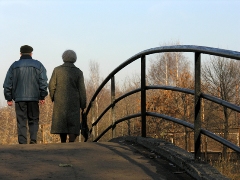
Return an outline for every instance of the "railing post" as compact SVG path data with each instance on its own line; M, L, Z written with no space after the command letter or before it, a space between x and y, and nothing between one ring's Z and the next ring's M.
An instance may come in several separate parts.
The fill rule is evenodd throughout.
M116 136L115 121L115 103L114 105L115 97L115 79L114 75L111 79L111 100L112 106L111 110L112 124L113 125L112 130L112 138L115 138Z
M201 53L197 52L195 52L195 105L194 109L195 111L194 128L194 146L195 156L195 160L200 160L201 158L201 97L200 99L201 91Z
M142 126L141 131L142 129L142 137L146 137L146 57L145 55L141 57L141 112Z
M92 109L91 107L92 124L95 122L95 118L96 112L95 114L96 110L95 101L92 101L91 104ZM92 142L95 138L95 126L93 126L92 129L92 134L91 132L92 136Z

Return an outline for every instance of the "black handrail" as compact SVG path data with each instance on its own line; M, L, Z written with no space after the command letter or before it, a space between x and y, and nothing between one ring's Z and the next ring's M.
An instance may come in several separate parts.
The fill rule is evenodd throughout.
M187 45L177 45L175 46L165 46L153 48L142 51L128 59L111 72L106 78L100 85L92 97L93 98L89 101L91 102L94 101L97 96L101 90L114 75L122 69L136 60L143 56L156 53L167 52L197 52L205 54L214 55L228 58L240 60L240 52L227 50L223 49L214 48L210 47L201 46ZM87 115L91 107L91 103L89 103L89 104L86 111Z
M114 128L117 124L126 120L138 117L142 116L141 115L141 113L136 113L138 114L133 114L120 119L114 122L115 123L109 126L97 137L95 138L97 139L93 140L93 142L97 142L106 132L112 128Z
M92 125L92 127L95 126L104 115L106 112L118 102L123 99L131 95L141 91L141 88L137 88L139 89L136 89L125 94L116 99L115 100L115 101L106 108L97 119ZM92 132L92 128L91 127L90 132Z
M223 100L216 97L212 96L202 93L201 92L200 96L205 99L208 100L209 100L218 104L226 107L230 109L234 110L238 112L240 112L240 107L236 105ZM146 89L159 89L170 90L174 91L181 92L193 95L195 94L194 90L183 88L176 87L172 86L160 86L154 85L156 86L146 86Z
M201 133L217 141L226 146L239 153L240 153L240 148L234 144L227 140L205 129L201 129ZM149 116L156 117L171 121L178 124L182 125L191 129L194 129L194 125L190 123L180 119L171 117L163 114L156 113L150 112L146 112L146 115ZM107 127L93 142L97 142L106 132L117 125L117 124L122 122L126 120L138 117L142 116L141 115L140 113L136 114L135 114L127 116L118 120L113 124Z
M200 112L201 104L201 98L203 98L224 106L236 111L240 113L240 107L230 103L218 98L205 94L201 92L201 74L200 70L201 64L201 53L206 54L224 57L233 59L240 60L240 52L208 47L201 46L183 45L178 45L174 46L166 46L149 49L141 52L133 56L127 60L110 73L98 88L92 97L85 113L88 114L90 110L92 104L101 90L110 79L112 84L111 86L112 102L103 112L92 125L92 127L95 126L107 111L112 107L112 116L114 120L112 124L99 135L94 141L98 141L106 132L112 128L114 130L116 125L121 122L132 118L141 116L142 120L142 136L146 138L146 116L153 116L162 118L182 125L189 128L194 129L195 159L199 159L201 155L200 149L200 145L201 133L207 136L240 153L239 147L228 141L218 136L213 133L201 128L201 110ZM146 80L145 82L146 73L146 55L157 53L161 53L162 52L195 52L195 90L193 90L182 88L170 86L146 86ZM194 110L195 114L194 119L194 125L185 121L181 120L161 114L150 112L146 112L146 89L162 89L176 91L194 95L195 99L195 105ZM141 57L141 87L125 94L115 100L115 84L114 75L122 69L131 63ZM126 97L132 94L136 93L141 91L141 113L128 116L123 118L116 121L113 109L116 103ZM92 131L91 127L90 133Z
M223 100L216 97L212 96L202 93L201 96L203 98L211 101L224 106L233 110L240 112L240 107L238 106ZM172 86L160 86L154 85L156 86L146 86L146 90L153 89L161 89L174 91L181 92L189 94L194 95L194 90L183 88L176 87ZM121 100L131 95L141 91L141 88L137 88L137 89L131 91L121 96L114 101L114 104L115 104ZM104 115L113 105L113 104L110 104L100 115L97 119L92 125L92 127L95 126ZM92 128L91 127L90 132L92 132Z
M167 52L197 52L205 54L214 55L228 58L240 60L240 52L222 49L215 48L202 46L186 45L177 45L175 46L165 46L153 48L142 51L128 59L111 72L105 79L101 84L92 97L90 101L91 102L93 102L101 90L106 84L115 74L128 65L138 59L142 56L143 56L156 53ZM89 103L89 104L86 111L87 115L91 107L91 103Z
M227 140L209 131L205 129L201 128L201 133L217 141L226 146L239 153L240 153L240 148L234 144ZM150 116L161 118L171 121L178 124L182 125L191 129L194 129L194 125L188 122L184 121L180 119L175 118L162 114L161 114L150 112L145 113Z

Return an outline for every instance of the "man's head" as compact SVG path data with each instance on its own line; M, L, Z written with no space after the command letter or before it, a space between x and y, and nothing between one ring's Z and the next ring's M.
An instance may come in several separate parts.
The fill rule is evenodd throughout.
M32 47L27 45L24 45L20 47L20 51L21 55L32 55L33 48Z
M77 59L77 57L76 53L72 50L67 50L62 54L62 58L64 62L66 62L75 63Z

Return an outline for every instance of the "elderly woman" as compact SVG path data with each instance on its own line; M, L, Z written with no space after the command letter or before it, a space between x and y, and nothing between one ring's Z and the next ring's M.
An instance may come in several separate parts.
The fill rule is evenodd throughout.
M65 143L68 135L69 137L69 142L74 142L76 138L80 132L80 107L83 112L86 107L86 92L85 88L83 72L78 68L74 64L77 58L76 53L72 50L67 50L62 54L63 64L55 68L52 74L49 84L49 88L51 100L54 102L51 131L51 134L59 134L61 139L61 143Z

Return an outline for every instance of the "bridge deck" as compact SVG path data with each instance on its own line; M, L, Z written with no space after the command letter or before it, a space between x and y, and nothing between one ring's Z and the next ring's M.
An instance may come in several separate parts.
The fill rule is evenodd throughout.
M188 180L193 179L185 173L167 161L158 157L154 154L141 147L133 147L132 144L125 142L117 141L119 142L93 143L75 143L57 144L11 145L2 145L0 149L0 179L9 180L15 179L34 180L56 179L60 180L65 179L71 180L80 179L82 180L87 179L93 179L95 180L102 179L106 180L111 179L123 179L140 180L157 179L164 180L168 179L181 180Z

